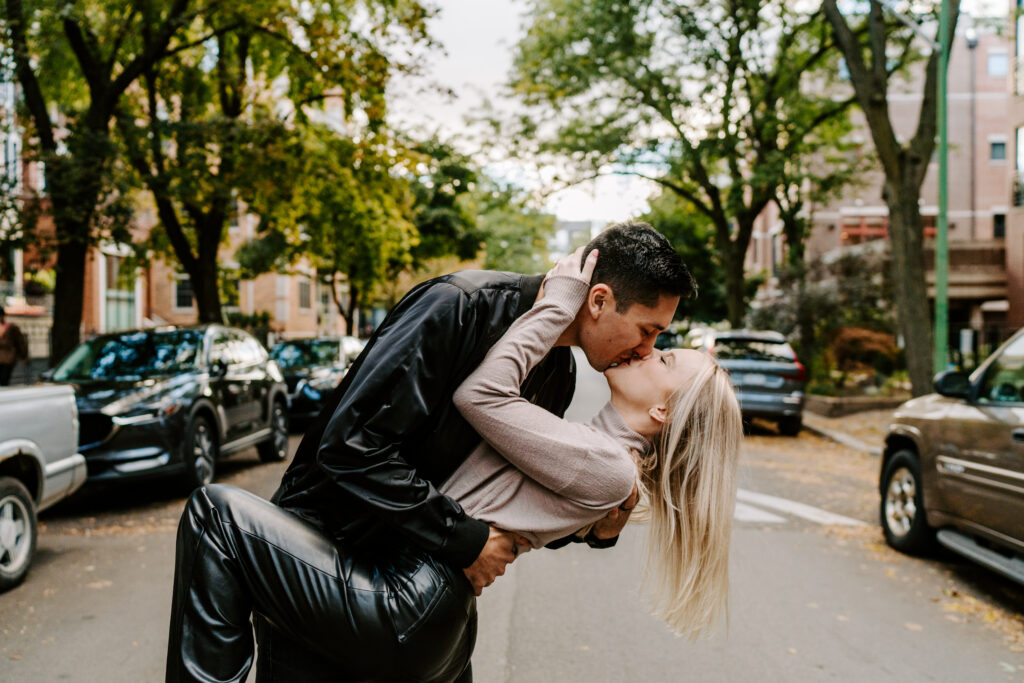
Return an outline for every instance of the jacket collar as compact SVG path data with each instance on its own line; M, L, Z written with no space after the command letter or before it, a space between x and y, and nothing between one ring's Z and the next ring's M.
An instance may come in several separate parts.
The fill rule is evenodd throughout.
M520 317L532 308L538 294L545 275L540 274L538 275L524 275L520 282L520 289L521 293L516 312L516 318Z

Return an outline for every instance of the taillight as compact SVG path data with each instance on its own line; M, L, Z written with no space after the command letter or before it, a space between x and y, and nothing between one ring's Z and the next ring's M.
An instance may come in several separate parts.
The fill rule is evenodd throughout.
M807 378L807 374L805 366L797 360L793 362L796 366L796 371L791 373L786 373L782 375L784 378L794 380L800 382L805 382Z

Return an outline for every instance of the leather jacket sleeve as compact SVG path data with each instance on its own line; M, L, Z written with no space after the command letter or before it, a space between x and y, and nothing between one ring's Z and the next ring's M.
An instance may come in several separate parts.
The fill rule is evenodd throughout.
M468 294L449 283L435 283L410 293L389 317L365 355L354 379L334 412L317 452L317 464L334 484L374 515L416 544L454 566L466 567L476 560L490 533L487 524L466 515L459 503L439 493L400 453L410 448L409 439L428 425L449 400L467 370L460 366L480 333L476 328L477 314ZM423 453L421 461L452 455Z

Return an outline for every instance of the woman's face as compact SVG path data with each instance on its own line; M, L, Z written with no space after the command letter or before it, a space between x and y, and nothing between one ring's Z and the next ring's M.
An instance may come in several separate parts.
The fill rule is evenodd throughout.
M696 350L676 349L665 351L655 349L651 354L643 359L635 359L608 369L604 373L614 398L620 403L627 403L638 408L645 409L664 404L672 392L693 378L701 367L714 362L707 354Z

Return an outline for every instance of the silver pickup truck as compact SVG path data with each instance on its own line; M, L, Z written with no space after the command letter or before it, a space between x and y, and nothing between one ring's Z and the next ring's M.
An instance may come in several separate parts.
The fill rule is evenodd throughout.
M0 388L0 593L19 584L27 573L36 547L37 533L37 513L71 494L86 481L86 461L78 452L78 417L73 388L63 385L38 385L29 387Z

